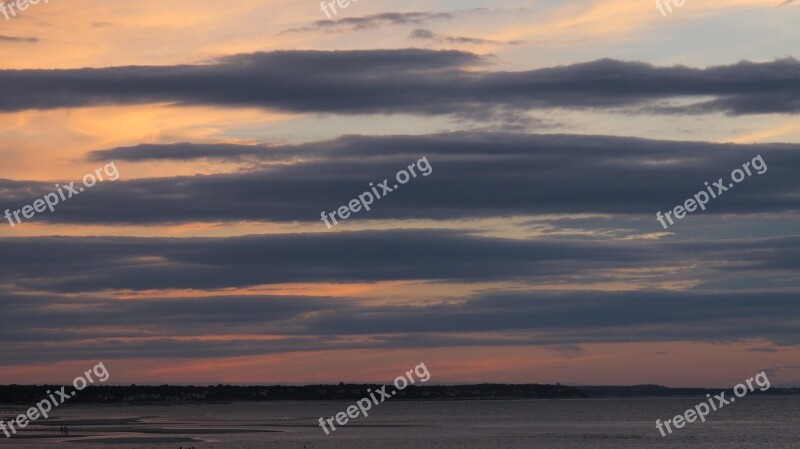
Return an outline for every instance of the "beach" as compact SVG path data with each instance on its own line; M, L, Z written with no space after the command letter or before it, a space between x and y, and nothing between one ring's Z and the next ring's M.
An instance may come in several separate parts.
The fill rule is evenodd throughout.
M211 404L68 406L42 425L30 426L12 440L1 439L0 447L25 449L66 447L78 449L87 448L161 449L165 448L228 449L328 448L341 449L457 448L464 449L507 448L565 448L621 449L680 448L737 449L792 448L800 438L800 397L753 397L718 412L705 423L696 423L663 438L652 423L658 417L672 415L696 401L695 397L629 399L608 399L437 401L389 401L367 419L347 426L327 437L316 424L317 417L331 414L347 403L342 401L274 402ZM58 434L61 425L70 425L70 438Z

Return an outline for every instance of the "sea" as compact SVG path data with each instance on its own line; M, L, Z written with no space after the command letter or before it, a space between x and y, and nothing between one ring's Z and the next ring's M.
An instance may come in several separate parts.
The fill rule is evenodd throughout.
M706 397L534 400L418 401L389 400L371 408L368 416L354 419L327 435L319 425L319 417L330 417L346 410L354 402L279 402L154 405L62 406L49 419L31 424L9 439L0 432L0 448L29 449L108 449L323 449L531 449L535 448L640 449L658 448L735 449L800 449L800 396L773 397L756 396L742 398L709 415L706 422L697 421L662 437L654 421L669 419L702 402ZM0 406L0 416L24 412L20 406ZM61 430L65 425L70 430L67 437Z

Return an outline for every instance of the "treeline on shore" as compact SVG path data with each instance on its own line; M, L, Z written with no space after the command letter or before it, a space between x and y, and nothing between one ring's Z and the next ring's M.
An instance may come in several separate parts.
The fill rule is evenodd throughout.
M150 386L91 386L81 391L74 397L70 398L69 403L171 402L208 402L294 400L358 400L368 395L367 390L379 390L383 385L369 384L341 384L326 385L286 386L239 386L227 385L205 386L182 386L172 385ZM501 384L481 384L475 385L432 386L410 386L399 392L392 399L423 400L473 399L573 398L587 397L586 393L571 386L528 384L521 385ZM36 386L9 385L0 387L0 403L5 404L31 403L45 397L47 392L59 390L61 386L48 385ZM394 390L394 386L387 385L386 391Z
M199 402L314 400L356 400L368 396L367 389L378 390L383 385L371 384L341 384L294 386L281 385L263 386L237 386L233 385L195 386L164 385L156 386L131 385L127 386L90 386L69 399L68 404L91 403L154 403ZM671 388L655 385L623 386L597 386L573 387L561 385L523 384L474 384L476 385L422 386L410 386L399 392L392 399L420 400L512 399L574 399L578 398L703 396L707 393L717 394L724 389L686 388ZM31 404L47 397L48 393L62 389L62 385L0 385L0 404ZM764 392L756 391L752 394L773 395L800 395L800 388L773 388ZM387 385L386 391L394 390L393 385ZM67 386L65 391L70 391L72 386Z

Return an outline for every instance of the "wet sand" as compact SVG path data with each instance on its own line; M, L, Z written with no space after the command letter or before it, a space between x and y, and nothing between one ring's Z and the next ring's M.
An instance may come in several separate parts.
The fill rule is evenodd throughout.
M46 440L51 443L118 444L200 443L205 441L199 438L184 435L204 435L272 433L281 432L277 430L249 428L227 427L171 427L177 423L172 423L168 426L160 427L150 421L154 416L141 416L137 417L82 419L65 419L51 418L46 421L32 423L12 437L11 440ZM60 426L68 426L70 430L69 436L60 433Z

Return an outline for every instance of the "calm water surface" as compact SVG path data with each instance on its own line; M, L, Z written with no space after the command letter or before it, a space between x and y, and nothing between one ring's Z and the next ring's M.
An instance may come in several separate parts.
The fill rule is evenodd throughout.
M65 407L46 422L25 428L12 440L0 439L0 448L144 449L190 447L198 449L302 449L334 448L339 449L397 449L404 448L481 449L578 448L601 449L695 448L744 449L800 449L800 397L771 398L747 397L710 415L706 423L694 422L663 439L656 429L654 421L658 418L665 420L697 404L703 398L416 402L388 401L372 409L368 418L357 418L327 437L317 425L318 418L344 411L349 402L306 402L244 403L210 405ZM70 425L71 437L59 436L59 425ZM22 412L21 407L14 407L14 413Z

